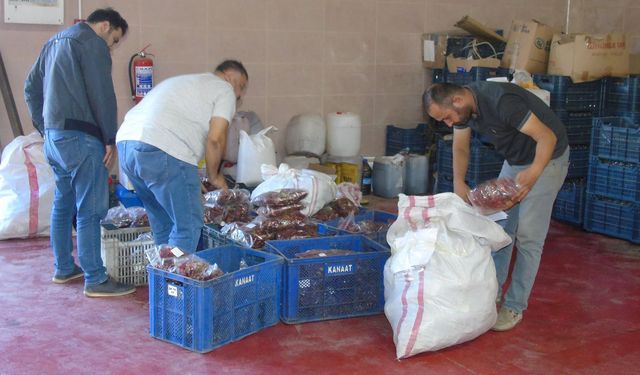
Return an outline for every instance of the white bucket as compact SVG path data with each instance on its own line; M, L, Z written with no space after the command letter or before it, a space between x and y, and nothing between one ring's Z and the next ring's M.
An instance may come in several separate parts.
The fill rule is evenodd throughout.
M361 128L361 124L359 115L351 112L332 112L327 115L327 152L331 155L341 157L353 157L360 154Z

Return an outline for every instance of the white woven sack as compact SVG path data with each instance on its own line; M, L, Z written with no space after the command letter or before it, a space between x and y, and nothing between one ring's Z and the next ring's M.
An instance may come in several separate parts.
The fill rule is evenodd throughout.
M505 246L512 241L501 227L489 219L476 213L473 209L453 193L444 193L433 196L420 197L400 195L398 220L389 228L387 239L391 247L392 255L385 264L384 275L385 299L385 313L392 327L397 359L406 358L425 351L433 351L474 339L491 328L496 320L495 300L498 288L494 263L490 253Z
M312 216L328 203L334 200L336 196L337 187L333 179L324 173L313 170L305 169L300 170L289 167L286 163L281 163L278 169L273 165L263 164L261 169L264 181L253 190L251 197L252 199L264 193L271 191L279 191L286 188L302 189L308 192L307 197L301 202L306 206L302 213L308 216Z
M0 165L0 239L23 238L39 236L48 236L50 229L50 219L55 188L55 180L53 172L44 155L44 140L36 131L26 136L19 136L6 146L2 153Z

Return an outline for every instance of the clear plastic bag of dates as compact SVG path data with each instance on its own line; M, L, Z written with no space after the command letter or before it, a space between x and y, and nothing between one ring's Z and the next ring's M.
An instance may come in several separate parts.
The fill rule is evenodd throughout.
M250 221L250 194L248 190L244 189L232 189L224 190L221 189L209 192L204 195L204 224L220 224L241 221Z
M175 272L176 259L185 255L185 252L177 247L168 244L164 244L145 249L145 254L151 266L155 268L162 269L171 272Z
M482 183L473 189L469 191L468 196L470 202L477 212L483 215L488 215L511 208L516 202L514 199L518 192L518 187L514 180L509 178L502 179L494 179Z
M269 191L257 196L252 200L252 204L259 207L281 207L290 206L301 202L308 194L305 190L299 189L284 188L277 191Z
M127 209L129 211L132 221L129 227L149 227L149 220L146 211L143 207L131 207Z
M267 229L260 224L264 218L258 217L253 222L247 223L236 222L227 224L221 228L221 234L235 242L248 247L256 249L260 249L264 247L267 240L275 239L275 232L270 232L266 230Z
M189 254L175 259L175 270L174 272L180 275L197 280L205 281L213 279L224 275L224 272L220 269L216 263L212 264L194 254Z
M116 206L109 209L104 219L100 220L102 224L111 224L118 228L125 228L130 226L133 222L133 218L130 211L126 208L122 206Z

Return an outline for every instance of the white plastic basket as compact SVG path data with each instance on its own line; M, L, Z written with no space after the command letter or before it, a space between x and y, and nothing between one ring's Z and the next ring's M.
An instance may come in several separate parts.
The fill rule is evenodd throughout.
M109 229L102 225L101 230L101 255L108 273L111 277L120 282L137 286L148 284L146 267L148 261L145 255L145 250L155 246L154 240L135 241L142 234L151 231L149 227L133 228L123 228Z

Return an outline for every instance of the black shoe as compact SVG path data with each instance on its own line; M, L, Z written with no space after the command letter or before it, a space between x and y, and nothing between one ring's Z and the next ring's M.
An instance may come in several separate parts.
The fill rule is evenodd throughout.
M70 273L66 274L62 274L57 271L54 274L52 281L57 284L63 284L75 279L82 277L84 273L82 269L78 266L74 264L74 270Z
M112 297L121 296L133 293L136 289L135 286L121 283L116 281L110 277L104 282L99 284L89 285L85 286L84 291L85 296L90 297Z

